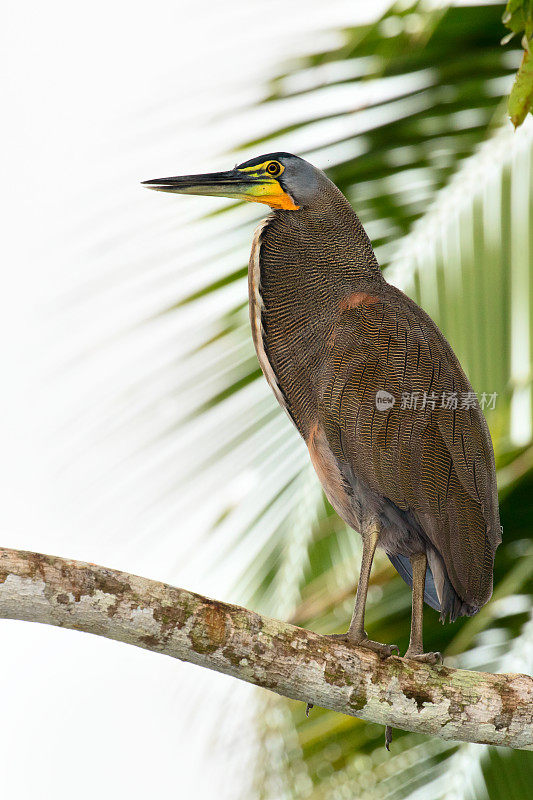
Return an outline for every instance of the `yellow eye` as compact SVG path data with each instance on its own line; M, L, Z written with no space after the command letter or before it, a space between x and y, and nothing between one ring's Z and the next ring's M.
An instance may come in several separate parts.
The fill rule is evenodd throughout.
M274 162L269 162L266 168L267 171L270 175L275 176L279 175L281 173L282 169L281 165L277 162L273 161Z

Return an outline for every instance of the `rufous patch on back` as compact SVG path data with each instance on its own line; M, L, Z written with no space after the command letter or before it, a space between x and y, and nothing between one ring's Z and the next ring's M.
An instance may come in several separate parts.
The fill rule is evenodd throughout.
M369 294L365 292L356 292L342 299L339 305L341 311L344 311L352 309L362 305L369 305L380 302L380 298Z

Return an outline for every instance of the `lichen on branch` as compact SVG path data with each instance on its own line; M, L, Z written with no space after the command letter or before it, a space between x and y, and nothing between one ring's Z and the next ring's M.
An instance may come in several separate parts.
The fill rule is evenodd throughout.
M294 699L390 726L451 739L533 750L533 678L517 674L498 675L429 665L393 656L382 662L374 653L235 606L151 580L91 564L27 552L0 548L0 617L45 623L92 633L131 644L230 675Z

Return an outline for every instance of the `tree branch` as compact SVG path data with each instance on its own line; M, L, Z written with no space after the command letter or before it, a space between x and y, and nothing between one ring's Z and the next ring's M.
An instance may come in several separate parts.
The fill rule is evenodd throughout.
M34 553L0 548L0 617L38 622L89 632L155 651L227 674L297 700L394 727L451 739L533 750L533 678L517 674L498 675L427 665L393 656L383 662L373 653L261 615L240 607L212 600L165 584L99 566Z

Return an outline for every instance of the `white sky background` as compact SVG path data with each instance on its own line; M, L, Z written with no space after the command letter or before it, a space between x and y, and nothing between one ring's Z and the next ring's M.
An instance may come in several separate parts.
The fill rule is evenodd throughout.
M161 465L138 446L144 431L127 423L131 403L147 403L144 418L148 438L154 421L172 422L173 404L153 407L148 401L165 393L175 376L166 367L183 344L187 329L173 331L168 319L149 327L135 327L194 286L195 276L179 273L198 247L198 282L217 269L209 263L209 243L203 242L192 220L223 201L175 198L146 191L138 185L142 179L232 166L225 154L245 138L283 123L272 108L248 113L243 106L260 98L270 69L296 53L313 50L331 39L324 29L360 19L368 3L349 0L186 2L94 2L89 5L50 0L46 3L7 3L0 32L2 68L2 291L0 295L1 376L0 544L88 560L176 583L198 591L231 599L231 570L201 571L201 560L188 558L191 545L212 520L208 498L166 512L157 501L186 467L188 443ZM210 797L235 796L240 784L223 747L212 747L229 716L246 718L252 690L237 683L228 707L227 692L230 679L97 637L12 621L1 621L2 723L0 727L0 768L3 795L9 798L123 796ZM240 211L250 222L250 240L258 209ZM158 367L165 377L150 380L150 366ZM147 393L134 388L144 379Z

